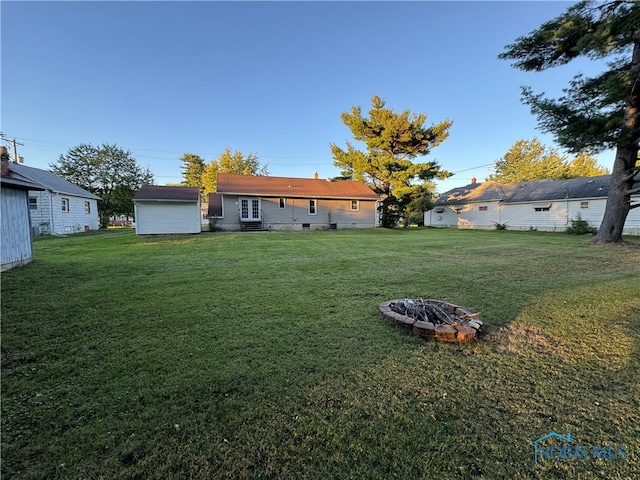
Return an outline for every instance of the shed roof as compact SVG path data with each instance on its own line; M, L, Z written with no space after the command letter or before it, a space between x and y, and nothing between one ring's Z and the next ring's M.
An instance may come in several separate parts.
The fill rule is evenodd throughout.
M603 198L608 196L608 192L611 179L610 175L559 180L548 179L507 184L501 184L491 181L464 186L447 191L437 199L434 205L450 205L463 204L487 201L499 201L506 204L558 200L571 199ZM640 181L640 177L636 177L636 186Z
M15 174L13 178L27 180L40 185L53 192L58 193L99 200L100 197L49 171L14 163L9 163L9 171Z
M217 194L233 194L254 196L300 198L326 198L364 200L376 200L380 197L363 182L348 180L334 180L264 176L250 176L222 173L218 173L217 182Z
M138 192L134 195L133 200L143 200L156 201L160 200L169 201L176 201L197 202L200 197L200 189L196 187L169 186L143 185Z

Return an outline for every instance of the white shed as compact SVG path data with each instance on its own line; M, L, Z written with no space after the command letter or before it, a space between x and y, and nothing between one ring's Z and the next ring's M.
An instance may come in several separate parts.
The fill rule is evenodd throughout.
M164 186L144 185L135 195L133 199L136 224L136 234L141 235L161 235L201 233L200 190L196 187Z

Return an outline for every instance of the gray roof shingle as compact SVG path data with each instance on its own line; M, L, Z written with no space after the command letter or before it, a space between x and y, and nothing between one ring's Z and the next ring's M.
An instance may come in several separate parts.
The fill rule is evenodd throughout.
M196 187L169 186L143 185L139 191L133 197L134 200L159 200L182 201L187 201L198 202L200 195L200 189Z
M446 192L437 199L434 205L447 205L466 204L471 202L492 201L498 200L506 204L571 199L596 198L607 197L611 178L610 174L601 176L587 177L559 180L548 179L508 184L501 184L491 181L476 183L453 189ZM640 177L636 177L636 186L640 181Z
M9 163L9 170L15 174L15 178L22 178L40 185L53 192L87 198L99 200L100 197L60 177L49 171L14 163Z

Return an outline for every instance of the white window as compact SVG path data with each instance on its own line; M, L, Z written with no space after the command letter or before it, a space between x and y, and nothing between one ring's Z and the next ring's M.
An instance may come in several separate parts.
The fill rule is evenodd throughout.
M581 209L585 209L589 208L589 202L587 201L583 201L582 203L581 201L580 207Z
M69 199L67 198L61 198L61 204L62 212L68 213L69 211Z
M286 198L281 198L283 197L279 198L278 208L281 209L285 209L286 207Z
M310 199L309 201L308 214L311 215L316 215L317 213L317 200L313 199Z
M551 204L549 203L547 204L534 204L534 211L539 212L543 212L550 211Z
M37 197L29 197L29 209L32 210L37 210L38 208L38 201Z
M351 205L350 209L352 210L350 211L359 211L359 201L357 200L351 200L350 205Z
M85 212L86 214L90 214L91 212L91 208L89 200L84 202L85 208Z

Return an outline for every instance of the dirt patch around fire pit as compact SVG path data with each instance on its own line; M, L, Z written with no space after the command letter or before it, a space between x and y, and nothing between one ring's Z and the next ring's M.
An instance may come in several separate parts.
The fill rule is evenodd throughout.
M567 345L545 333L542 329L536 327L520 325L506 325L485 336L484 340L495 348L496 351L503 353L522 354L526 351L536 352L538 354L555 354L566 348Z
M475 339L483 324L479 313L472 313L462 307L442 301L419 298L407 298L387 301L379 305L379 309L382 316L392 323L408 330L426 339L455 343L466 343Z

